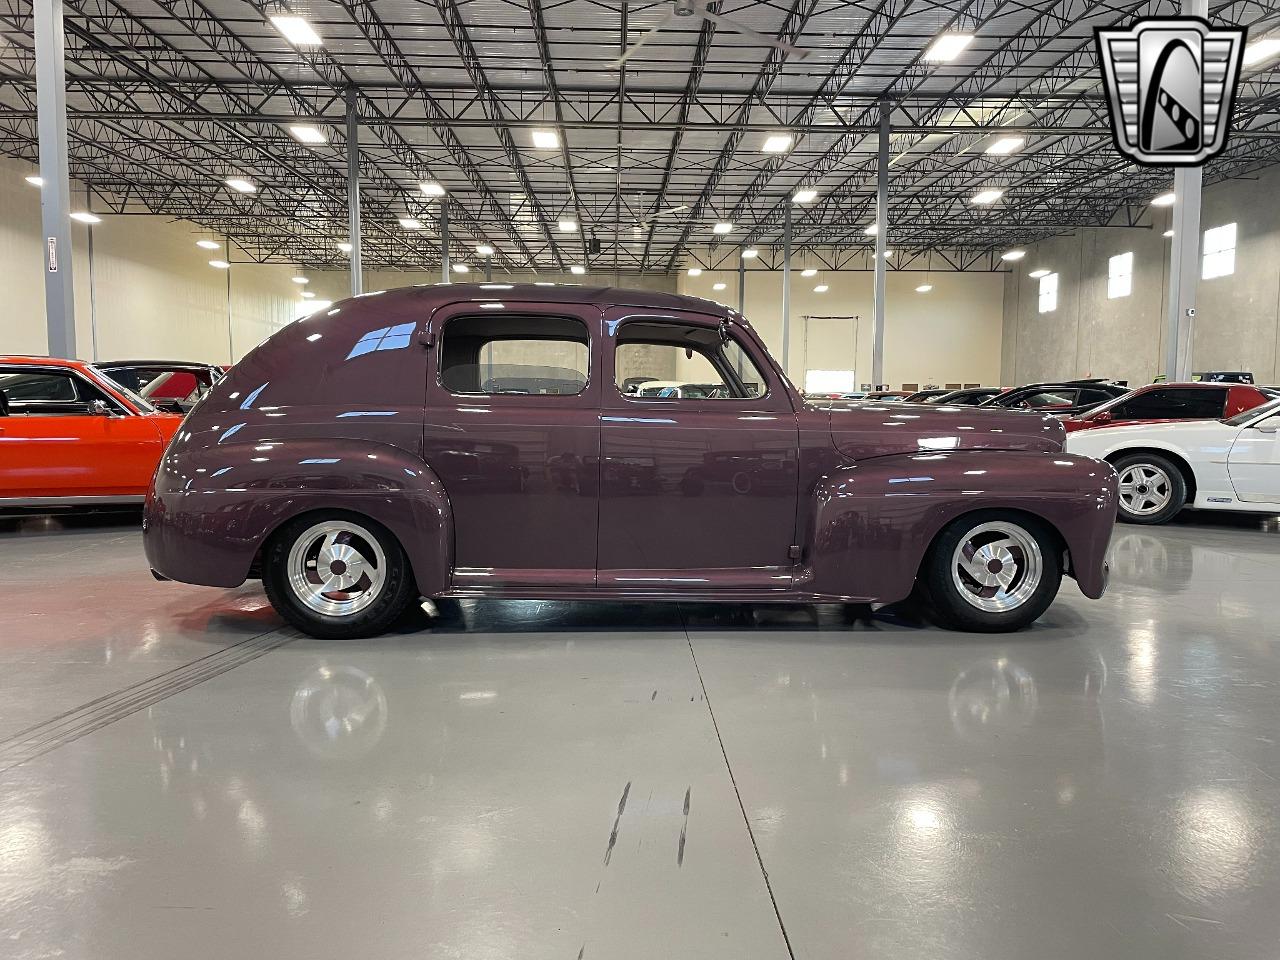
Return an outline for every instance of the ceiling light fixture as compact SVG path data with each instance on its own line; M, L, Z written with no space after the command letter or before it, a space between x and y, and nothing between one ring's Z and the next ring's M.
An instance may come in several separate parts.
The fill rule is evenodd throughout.
M773 134L766 137L761 150L766 153L785 153L792 147L793 137L789 134Z
M991 155L1008 155L1016 151L1024 145L1025 139L1021 137L1004 137L997 140L986 148L985 153Z
M464 263L455 263L451 265L453 271L460 274L465 274L470 272L470 267Z
M583 275L586 273L586 269L584 266L575 264L570 266L571 273L575 275Z
M925 283L916 287L915 290L918 293L926 293L930 292L933 288L932 284Z
M972 203L983 205L989 205L994 203L1003 195L1004 190L1000 188L988 188L980 191L971 198Z
M696 277L700 276L703 272L701 268L697 267L690 267L687 271L687 275L691 277Z
M741 257L744 259L756 258L759 254L759 250L755 247L744 249L741 253Z
M218 259L208 261L209 266L219 269L227 269L231 266L227 261Z
M815 293L824 293L828 291L829 287L826 283L822 283L817 285L813 288Z
M270 17L272 23L289 42L296 46L322 46L322 40L311 25L303 17L291 15L274 15Z
M713 290L717 291L721 291L727 288L727 284L724 282L717 282L713 284Z
M444 196L446 192L444 187L436 181L426 181L419 184L420 190L425 196L436 198Z
M288 126L289 133L298 141L305 144L322 144L327 142L326 134L320 127L313 124L292 124Z
M804 188L796 190L792 197L793 202L801 204L806 204L814 201L817 197L817 193L816 189L810 188Z
M304 290L299 293L302 297L307 299L314 298L315 294L311 291Z
M221 248L221 244L216 241L209 239L203 239L196 241L196 245L202 249L211 250L217 250Z
M1171 228L1163 233L1163 237L1170 238L1174 236L1174 232Z
M974 35L962 33L947 33L939 36L927 49L923 55L923 60L931 62L944 62L954 60L974 39Z
M713 233L719 235L727 234L733 230L733 224L728 222L719 222L713 225Z
M247 194L256 192L257 188L253 182L247 179L238 177L233 177L225 180L224 183L232 189L238 192Z
M1176 200L1176 195L1173 191L1169 191L1156 196L1150 202L1151 206L1165 207L1173 205Z
M42 187L44 181L40 176L32 175L25 177L25 181L29 184L36 187Z
M569 219L563 219L558 221L558 228L560 232L571 233L578 231L578 224L575 220Z
M873 223L864 228L864 235L876 235L878 231L878 224Z
M801 276L807 278L815 276L818 272L816 268L806 268L801 271Z
M341 242L336 245L338 250L343 253L350 254L353 250L353 244L346 242Z
M1280 53L1280 36L1261 38L1247 45L1244 50L1242 61L1243 65L1247 67L1255 66L1268 60Z
M309 279L307 277L299 275L291 278L292 282L296 284L304 285L309 283Z
M422 228L423 224L419 219L407 216L397 218L399 225L405 229L412 230L417 230Z
M1041 268L1032 271L1027 275L1033 279L1040 279L1052 272L1048 269Z
M476 246L475 250L478 256L485 257L490 257L494 254L494 249L492 246L485 244L480 244Z
M101 223L101 218L90 212L84 211L77 211L69 214L71 218L83 223L90 224Z
M559 137L555 130L547 129L534 129L532 132L532 142L534 147L538 149L557 149L559 146Z
M1012 262L1020 260L1024 258L1026 254L1026 250L1017 249L1004 252L1001 256L1001 260Z

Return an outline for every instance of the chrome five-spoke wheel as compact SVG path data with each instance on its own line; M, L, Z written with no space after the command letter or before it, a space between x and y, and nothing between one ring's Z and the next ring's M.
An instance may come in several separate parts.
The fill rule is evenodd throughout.
M1163 467L1149 462L1133 462L1125 467L1119 475L1119 492L1121 503L1130 515L1142 517L1158 514L1168 508L1174 494L1173 484L1169 475Z
M966 531L953 551L950 565L953 583L960 597L976 608L987 613L1000 614L1020 609L1034 595L1042 580L1044 568L1044 554L1035 537L1021 526L1011 521L998 520L979 524Z
M317 523L302 532L292 543L286 563L289 585L300 604L325 617L345 617L359 613L375 601L382 591L387 575L387 559L377 538L368 530L353 521L334 519Z

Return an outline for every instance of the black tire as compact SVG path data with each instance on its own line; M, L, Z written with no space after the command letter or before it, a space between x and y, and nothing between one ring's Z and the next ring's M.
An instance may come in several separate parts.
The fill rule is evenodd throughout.
M944 627L971 632L1008 632L1022 629L1038 619L1055 599L1062 579L1062 551L1057 537L1043 522L1015 511L985 510L955 520L938 535L925 558L919 577L920 593L934 619ZM980 550L991 546L996 569L988 565L981 575L992 578L1011 569L1015 570L1002 599L999 585L984 585L972 576L968 566L952 575L958 557L967 557L971 563L978 552L957 554L971 538ZM1008 609L991 609L1008 602Z
M285 620L310 636L325 639L351 639L381 634L399 617L416 597L416 585L408 559L396 538L379 523L357 514L337 510L312 513L289 522L272 536L263 554L262 577L268 600ZM336 535L331 547L348 548L359 557L348 561L361 572L348 589L320 592L326 581L319 580L320 553L327 531L316 541L317 531L333 528L347 531ZM337 558L325 574L339 583L353 576L343 561Z
M1185 507L1187 495L1186 479L1180 468L1168 458L1154 453L1136 452L1118 457L1112 462L1120 481L1118 520L1129 523L1151 525L1167 523ZM1144 499L1144 494L1135 491L1143 489L1139 481L1146 484L1153 499ZM1163 501L1163 505L1143 509L1142 504L1151 504L1154 498L1155 502ZM1128 475L1131 488L1134 492L1126 495L1125 488Z

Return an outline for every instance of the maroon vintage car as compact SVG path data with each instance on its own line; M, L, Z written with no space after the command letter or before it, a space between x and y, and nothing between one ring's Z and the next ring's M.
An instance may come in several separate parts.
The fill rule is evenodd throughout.
M1115 473L1105 462L1063 454L1064 428L1055 418L1032 413L860 402L806 404L738 313L701 299L613 288L485 284L427 286L362 295L289 325L241 360L186 419L157 472L145 513L145 545L156 576L226 588L259 576L281 616L313 636L348 637L383 631L416 598L475 597L782 602L897 602L919 588L944 623L969 630L1012 630L1034 621L1053 600L1065 571L1089 598L1102 595L1116 503ZM706 397L641 396L624 389L639 378L715 385Z

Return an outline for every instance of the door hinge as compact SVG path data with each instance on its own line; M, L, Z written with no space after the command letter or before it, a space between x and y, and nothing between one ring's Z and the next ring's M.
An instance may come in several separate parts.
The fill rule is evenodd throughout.
M802 555L802 551L800 545L791 545L788 549L788 557L793 560L799 560Z

